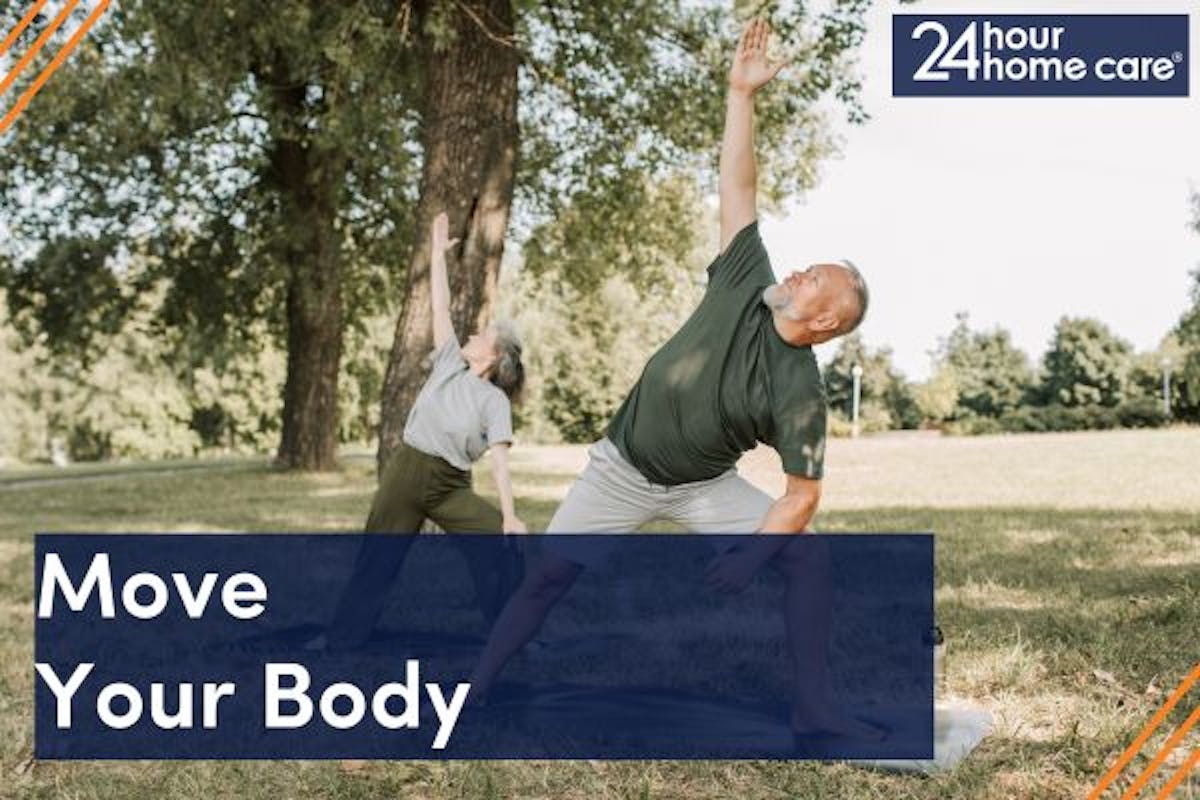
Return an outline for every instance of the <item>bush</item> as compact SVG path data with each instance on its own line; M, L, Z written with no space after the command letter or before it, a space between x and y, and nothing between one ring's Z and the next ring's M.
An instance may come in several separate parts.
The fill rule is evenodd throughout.
M1009 432L1044 432L1048 430L1045 415L1040 413L1043 409L1036 407L1021 407L1005 413L998 421L1003 430Z
M990 417L981 417L972 417L962 421L965 432L971 435L989 435L1003 433L1005 430L998 419Z
M884 402L877 400L869 400L862 403L860 410L859 433L875 433L890 430L895 427L891 413ZM853 426L847 415L837 408L830 408L827 417L827 435L836 438L848 437L853 435Z
M1116 410L1121 426L1129 428L1154 428L1163 426L1169 422L1169 418L1163 412L1161 401L1150 397L1141 397L1122 404Z
M1006 430L996 418L971 415L946 423L943 429L946 434L958 436L985 435L991 435L1005 432Z
M1135 428L1159 427L1167 422L1159 406L1150 398L1139 398L1114 407L1091 405L1071 407L1055 404L1043 406L1027 406L1007 412L998 420L1001 430L1009 432L1047 432L1089 430L1106 430L1120 427ZM969 430L974 433L991 431Z

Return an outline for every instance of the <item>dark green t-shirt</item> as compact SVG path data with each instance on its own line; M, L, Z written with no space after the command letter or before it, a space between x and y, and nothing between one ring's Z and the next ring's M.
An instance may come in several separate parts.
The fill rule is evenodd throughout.
M709 284L702 302L683 326L649 360L641 376L610 423L607 434L628 461L653 483L673 485L713 478L730 469L739 457L761 441L778 450L786 473L813 479L822 477L826 427L826 402L816 357L809 346L794 347L781 339L774 327L771 312L760 299L764 288L776 282L755 221L739 231L724 252L708 268Z

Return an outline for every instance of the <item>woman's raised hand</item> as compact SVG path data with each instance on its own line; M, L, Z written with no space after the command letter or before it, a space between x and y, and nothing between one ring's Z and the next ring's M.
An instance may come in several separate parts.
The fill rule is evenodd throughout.
M458 238L450 239L448 237L449 225L447 212L441 212L433 219L432 236L432 246L433 252L440 255L453 246L460 240Z

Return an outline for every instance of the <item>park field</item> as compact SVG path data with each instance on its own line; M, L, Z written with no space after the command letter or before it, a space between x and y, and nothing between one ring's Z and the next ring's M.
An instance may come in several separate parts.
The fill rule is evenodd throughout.
M352 531L362 524L374 487L374 461L368 452L347 452L340 472L319 475L279 473L261 458L0 471L0 798L263 798L688 798L1082 798L1200 658L1200 428L1169 430L958 438L913 434L830 441L823 506L814 526L821 531L933 531L937 540L937 616L948 637L946 692L952 699L988 709L996 719L993 733L957 770L933 777L884 774L841 764L801 762L378 762L347 775L333 762L34 762L32 758L32 536L35 531ZM586 458L585 447L517 447L513 453L519 512L532 529L542 529ZM762 449L747 456L740 468L754 481L775 494L784 484L775 454ZM1177 708L1144 751L1151 753L1200 701L1199 687ZM1159 772L1158 786L1200 742L1194 730ZM1172 797L1200 799L1200 772L1194 772ZM482 468L476 478L480 490L491 495L490 478ZM1127 773L1134 776L1149 760L1142 757Z

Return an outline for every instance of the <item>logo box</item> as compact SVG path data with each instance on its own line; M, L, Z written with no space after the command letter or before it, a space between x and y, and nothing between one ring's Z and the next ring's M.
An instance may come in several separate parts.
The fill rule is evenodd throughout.
M1187 14L1135 15L945 15L893 14L893 97L1043 96L1070 97L1185 97L1189 95L1189 19Z

